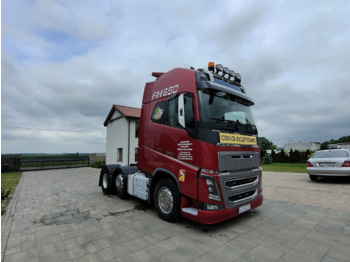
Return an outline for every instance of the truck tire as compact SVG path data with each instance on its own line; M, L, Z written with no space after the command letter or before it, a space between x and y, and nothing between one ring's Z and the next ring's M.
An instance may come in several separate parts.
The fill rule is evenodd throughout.
M127 176L125 176L122 172L118 172L115 177L115 187L117 195L122 199L128 198L126 197L128 196L127 189Z
M104 194L107 195L112 194L113 188L112 190L112 185L110 176L107 170L103 170L101 176L101 187Z
M170 222L174 222L178 220L180 216L180 196L179 191L176 184L172 180L168 179L163 179L158 181L155 187L154 194L154 202L156 210L159 216L164 220Z

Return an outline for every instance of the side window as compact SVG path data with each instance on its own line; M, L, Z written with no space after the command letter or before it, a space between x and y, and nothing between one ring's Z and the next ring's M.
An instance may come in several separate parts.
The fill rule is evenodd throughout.
M168 113L169 111L168 118L168 125L174 127L181 127L178 123L178 99L177 97L173 99L168 101Z
M167 101L162 101L158 103L157 103L154 109L152 116L152 121L161 124L166 124L167 108Z
M182 128L179 123L178 114L178 97L165 101L158 102L155 107L152 116L152 121L161 124L168 125L172 127L178 128ZM184 100L185 117L186 127L190 128L194 128L194 111L192 94L189 93L184 96L185 102Z
M185 124L187 128L194 128L194 117L195 119L194 112L193 101L192 94L189 93L184 96L185 117Z

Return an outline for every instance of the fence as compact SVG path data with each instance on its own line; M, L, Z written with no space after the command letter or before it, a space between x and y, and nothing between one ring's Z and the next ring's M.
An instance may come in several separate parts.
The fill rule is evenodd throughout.
M51 156L29 157L18 155L15 156L11 155L10 156L2 155L1 166L1 172L21 171L36 170L51 169L66 168L81 167L85 167L89 166L89 155L85 155L77 156L79 155L69 156Z

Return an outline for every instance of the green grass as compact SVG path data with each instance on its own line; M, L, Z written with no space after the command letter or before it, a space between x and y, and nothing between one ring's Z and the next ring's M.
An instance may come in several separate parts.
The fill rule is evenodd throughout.
M24 163L20 166L23 167L49 167L62 166L66 166L83 165L87 165L88 163L88 161L71 161L69 162L52 162L34 163Z
M1 190L5 192L6 192L9 190L10 190L10 194L13 194L15 191L17 184L18 184L22 174L22 172L13 172L11 173L2 173L1 176ZM6 207L9 201L9 198L5 198L7 199L1 200L1 213L3 216Z
M306 173L306 164L304 163L274 163L270 164L264 164L262 165L263 171L279 172L283 172L302 173Z

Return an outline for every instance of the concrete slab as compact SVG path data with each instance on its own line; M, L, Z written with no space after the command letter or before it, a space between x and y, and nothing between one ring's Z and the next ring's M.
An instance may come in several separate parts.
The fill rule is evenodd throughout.
M133 198L122 200L115 196L105 196L98 186L99 170L91 168L68 169L25 172L2 220L2 261L167 261L348 261L350 256L350 192L350 183L349 179L337 180L322 180L318 182L311 182L306 174L263 172L264 204L257 209L225 222L215 225L202 225L183 219L176 223L167 223L159 218L154 209L150 209L141 201Z

